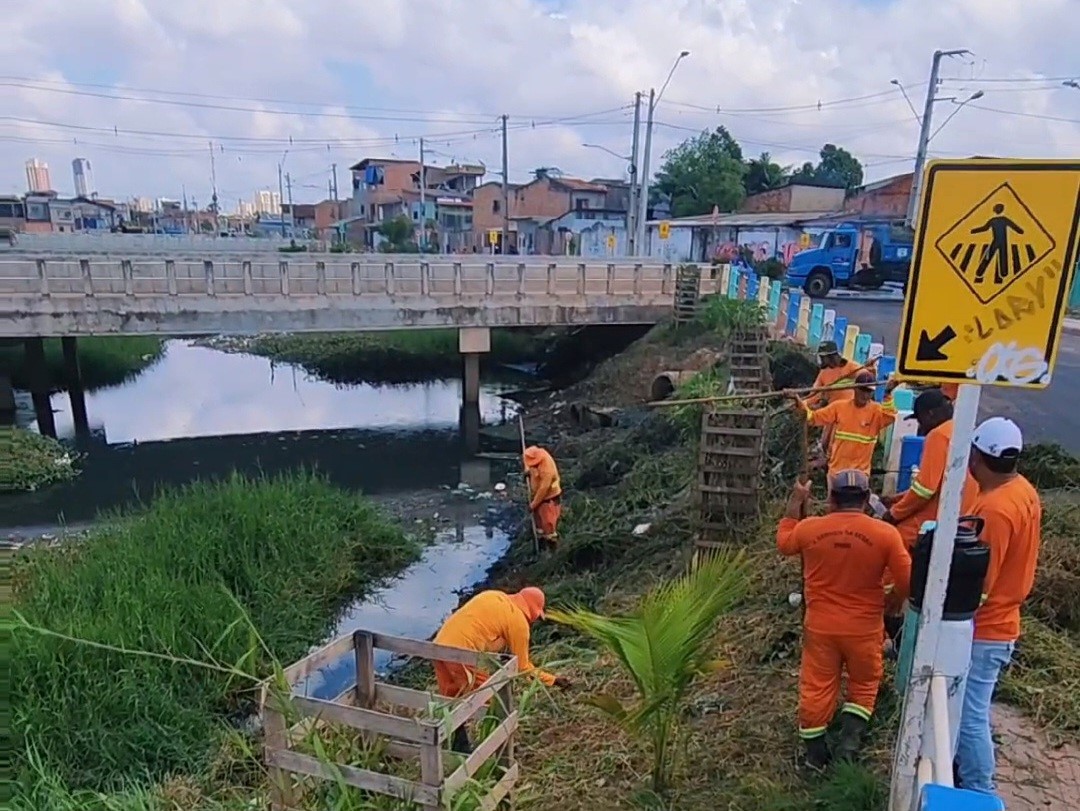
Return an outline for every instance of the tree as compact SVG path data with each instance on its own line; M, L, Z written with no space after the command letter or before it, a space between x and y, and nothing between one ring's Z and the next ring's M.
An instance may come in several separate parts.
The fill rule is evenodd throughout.
M792 174L792 178L811 180L843 187L849 191L863 184L863 169L861 164L849 151L831 144L825 144L819 154L820 160L817 165L807 162Z
M414 253L419 251L414 238L414 226L410 218L401 215L391 219L387 220L380 224L377 231L385 240L381 248L385 253Z
M772 161L770 153L764 152L757 158L751 158L746 162L747 172L745 178L746 194L753 194L782 186L787 179L791 167L784 168Z
M688 216L710 213L716 206L722 211L731 211L738 207L745 195L743 178L747 170L739 143L722 126L711 132L704 132L686 141L664 154L663 163L656 177L654 188L658 196L669 198L673 217Z
M712 644L718 619L735 604L744 591L748 573L745 557L740 553L718 553L707 558L689 574L656 587L644 597L637 611L626 616L608 617L582 610L566 611L548 610L547 618L569 626L601 643L615 655L639 693L636 705L628 707L610 693L592 696L592 703L615 720L629 734L651 739L653 750L652 785L655 793L662 794L670 788L677 746L678 726L690 687L698 677L716 668Z

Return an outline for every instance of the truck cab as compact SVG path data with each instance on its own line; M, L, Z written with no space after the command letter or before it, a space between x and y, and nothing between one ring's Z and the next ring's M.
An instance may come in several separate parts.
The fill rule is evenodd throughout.
M908 276L914 232L904 226L885 223L846 223L824 233L819 247L799 252L793 258L787 270L786 280L789 285L803 288L810 297L817 298L825 297L833 288L879 289L886 281L905 283Z

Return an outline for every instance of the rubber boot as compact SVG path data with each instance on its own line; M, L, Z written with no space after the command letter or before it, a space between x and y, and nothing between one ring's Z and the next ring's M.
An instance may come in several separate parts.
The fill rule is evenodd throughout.
M836 749L836 758L842 760L853 760L858 754L861 747L863 735L868 725L867 721L863 718L848 712L842 713L840 737Z
M804 766L809 769L816 771L820 771L825 769L829 765L831 758L825 735L820 736L805 740Z
M451 741L451 750L458 753L466 755L472 753L473 749L464 724L453 733Z

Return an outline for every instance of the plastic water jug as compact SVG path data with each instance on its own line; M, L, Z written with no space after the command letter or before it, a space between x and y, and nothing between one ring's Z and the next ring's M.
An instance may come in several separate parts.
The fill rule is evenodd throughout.
M983 585L990 561L990 547L980 541L980 536L984 522L977 516L960 517L957 530L943 614L943 619L948 621L965 620L973 617L981 602ZM910 600L913 609L920 612L927 581L930 558L937 522L926 522L922 527L912 555L912 570Z

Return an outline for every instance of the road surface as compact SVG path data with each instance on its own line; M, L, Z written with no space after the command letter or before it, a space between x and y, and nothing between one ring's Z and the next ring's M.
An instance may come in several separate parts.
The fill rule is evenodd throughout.
M1010 417L1020 425L1027 440L1057 442L1073 453L1080 453L1080 336L1066 333L1063 337L1053 381L1048 389L1040 391L1013 390L992 386L983 388L980 412L981 417L1000 415ZM836 309L837 313L884 342L887 352L895 352L901 315L900 302L875 302L850 299L830 301L829 306Z

